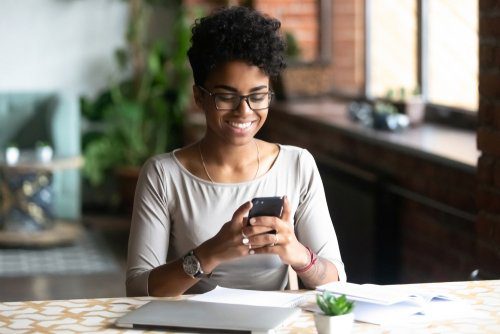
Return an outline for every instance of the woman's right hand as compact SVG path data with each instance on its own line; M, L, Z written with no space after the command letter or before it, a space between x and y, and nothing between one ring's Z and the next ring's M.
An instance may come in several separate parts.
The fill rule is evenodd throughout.
M249 246L242 243L243 239L242 230L246 222L246 217L253 204L249 201L240 206L233 214L231 221L225 223L215 236L201 244L195 251L196 254L201 263L204 272L211 272L221 263L232 259L249 255Z

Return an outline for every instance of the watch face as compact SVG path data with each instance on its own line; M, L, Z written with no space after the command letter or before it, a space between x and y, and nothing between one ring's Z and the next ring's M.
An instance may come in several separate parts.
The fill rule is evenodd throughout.
M183 264L183 268L185 272L189 275L193 277L199 272L200 266L200 265L198 261L194 255L188 255L184 257Z

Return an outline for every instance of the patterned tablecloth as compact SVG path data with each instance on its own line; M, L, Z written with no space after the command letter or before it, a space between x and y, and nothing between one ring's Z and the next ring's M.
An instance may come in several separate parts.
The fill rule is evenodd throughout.
M153 331L125 330L114 327L115 320L129 311L142 305L150 300L159 298L142 297L144 298L124 298L61 300L18 302L8 302L0 303L0 333L72 333L76 332L89 333L154 333ZM474 311L471 315L450 320L385 326L380 326L356 322L353 329L353 333L500 333L500 280L487 281L457 282L424 284L416 285L421 289L429 291L437 291L454 295L468 302ZM312 314L308 312L304 312L289 325L277 333L316 333Z

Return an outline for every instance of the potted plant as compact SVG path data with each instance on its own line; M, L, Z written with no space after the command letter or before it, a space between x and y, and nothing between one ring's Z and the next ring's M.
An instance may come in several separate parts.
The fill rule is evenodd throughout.
M354 314L352 311L354 307L354 303L348 300L344 294L338 297L327 291L322 292L324 293L316 295L316 302L323 313L315 313L314 316L315 325L319 334L325 334L334 333L339 334L350 333L351 331L354 320Z
M100 186L111 174L125 179L117 182L118 186L122 186L122 200L128 206L132 201L136 181L140 167L151 156L168 151L182 144L183 113L189 101L190 87L190 77L186 54L189 46L190 32L189 24L182 5L175 5L167 0L129 0L130 8L130 18L127 36L128 47L115 53L119 65L124 71L131 70L132 74L130 78L112 85L103 91L93 100L82 98L81 103L82 114L90 125L91 131L87 131L82 138L83 150L85 161L84 174L94 187ZM174 23L165 29L170 29L169 40L148 39L149 22L153 9L153 4L168 6L168 10L173 11Z
M425 104L419 88L415 87L408 95L408 90L403 87L400 87L396 95L395 91L391 89L387 91L385 98L385 102L391 103L397 108L400 113L405 114L408 118L411 125L415 126L420 124L423 122L425 115Z

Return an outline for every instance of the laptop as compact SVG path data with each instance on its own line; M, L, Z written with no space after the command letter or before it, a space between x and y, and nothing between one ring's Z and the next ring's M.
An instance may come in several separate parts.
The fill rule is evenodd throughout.
M298 308L292 308L230 304L192 301L188 300L174 301L159 300L150 302L130 312L116 321L116 326L125 328L160 329L179 332L210 333L274 333L274 330L285 325L302 311Z

